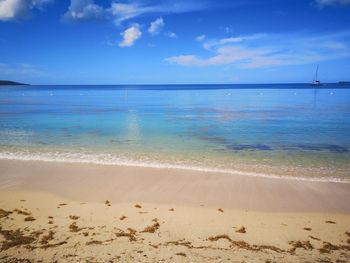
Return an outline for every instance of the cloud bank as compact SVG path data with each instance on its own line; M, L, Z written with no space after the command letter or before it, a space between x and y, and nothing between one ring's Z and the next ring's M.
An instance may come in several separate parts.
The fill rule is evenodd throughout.
M350 0L315 0L314 4L319 7L322 8L328 6L343 6L350 5Z
M64 20L72 22L77 21L98 20L102 19L113 20L118 26L124 21L132 19L141 16L178 13L184 13L193 11L197 11L205 9L209 6L207 1L181 0L176 1L168 0L151 1L149 0L132 1L124 2L111 1L110 5L106 7L96 4L94 0L72 0L68 10L63 17Z
M63 20L71 22L78 21L99 20L103 19L106 17L106 13L103 7L99 6L100 5L95 4L93 0L71 0L71 2L67 12L63 15Z
M327 60L346 58L350 57L350 48L349 44L350 36L350 30L326 35L315 36L291 34L287 35L256 34L252 35L235 37L217 40L209 40L203 43L203 50L212 54L214 51L214 55L210 55L206 57L193 54L185 54L173 56L163 59L167 62L190 67L202 67L228 65L233 65L239 68L258 68L278 66L307 64Z
M38 9L42 8L43 5L52 1L53 0L0 0L0 20L3 21L12 21L26 19L31 17L32 11L34 9Z

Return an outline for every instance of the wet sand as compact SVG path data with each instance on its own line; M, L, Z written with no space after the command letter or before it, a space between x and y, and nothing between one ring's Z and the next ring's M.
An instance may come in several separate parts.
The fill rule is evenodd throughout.
M0 161L0 239L1 245L0 262L9 262L23 258L22 262L82 262L90 261L108 262L263 262L350 262L350 184L317 182L237 176L184 170L131 167L20 161Z

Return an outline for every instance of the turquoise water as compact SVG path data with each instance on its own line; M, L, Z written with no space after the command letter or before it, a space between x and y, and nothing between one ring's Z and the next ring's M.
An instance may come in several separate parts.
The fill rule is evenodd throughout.
M334 84L329 84L316 89L308 85L299 84L275 85L207 85L149 86L21 86L0 88L0 159L15 159L84 162L161 167L179 167L189 169L221 171L251 175L294 177L313 180L350 180L350 89Z

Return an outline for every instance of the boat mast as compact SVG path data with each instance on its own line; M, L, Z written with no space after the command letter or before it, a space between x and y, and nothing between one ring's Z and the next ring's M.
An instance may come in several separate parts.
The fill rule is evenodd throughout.
M319 80L318 79L318 71L319 65L317 64L316 74L315 77L315 81Z

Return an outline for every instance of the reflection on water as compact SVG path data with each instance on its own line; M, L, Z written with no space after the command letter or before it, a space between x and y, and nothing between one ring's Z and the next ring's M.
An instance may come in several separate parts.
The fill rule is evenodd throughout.
M16 150L18 154L23 150L53 152L97 153L101 156L108 154L119 158L123 157L130 160L164 162L224 169L232 169L277 172L288 173L292 175L350 177L350 90L327 84L320 89L304 85L251 85L248 90L244 86L219 88L214 86L176 86L119 87L115 86L41 86L1 88L0 93L0 152Z

